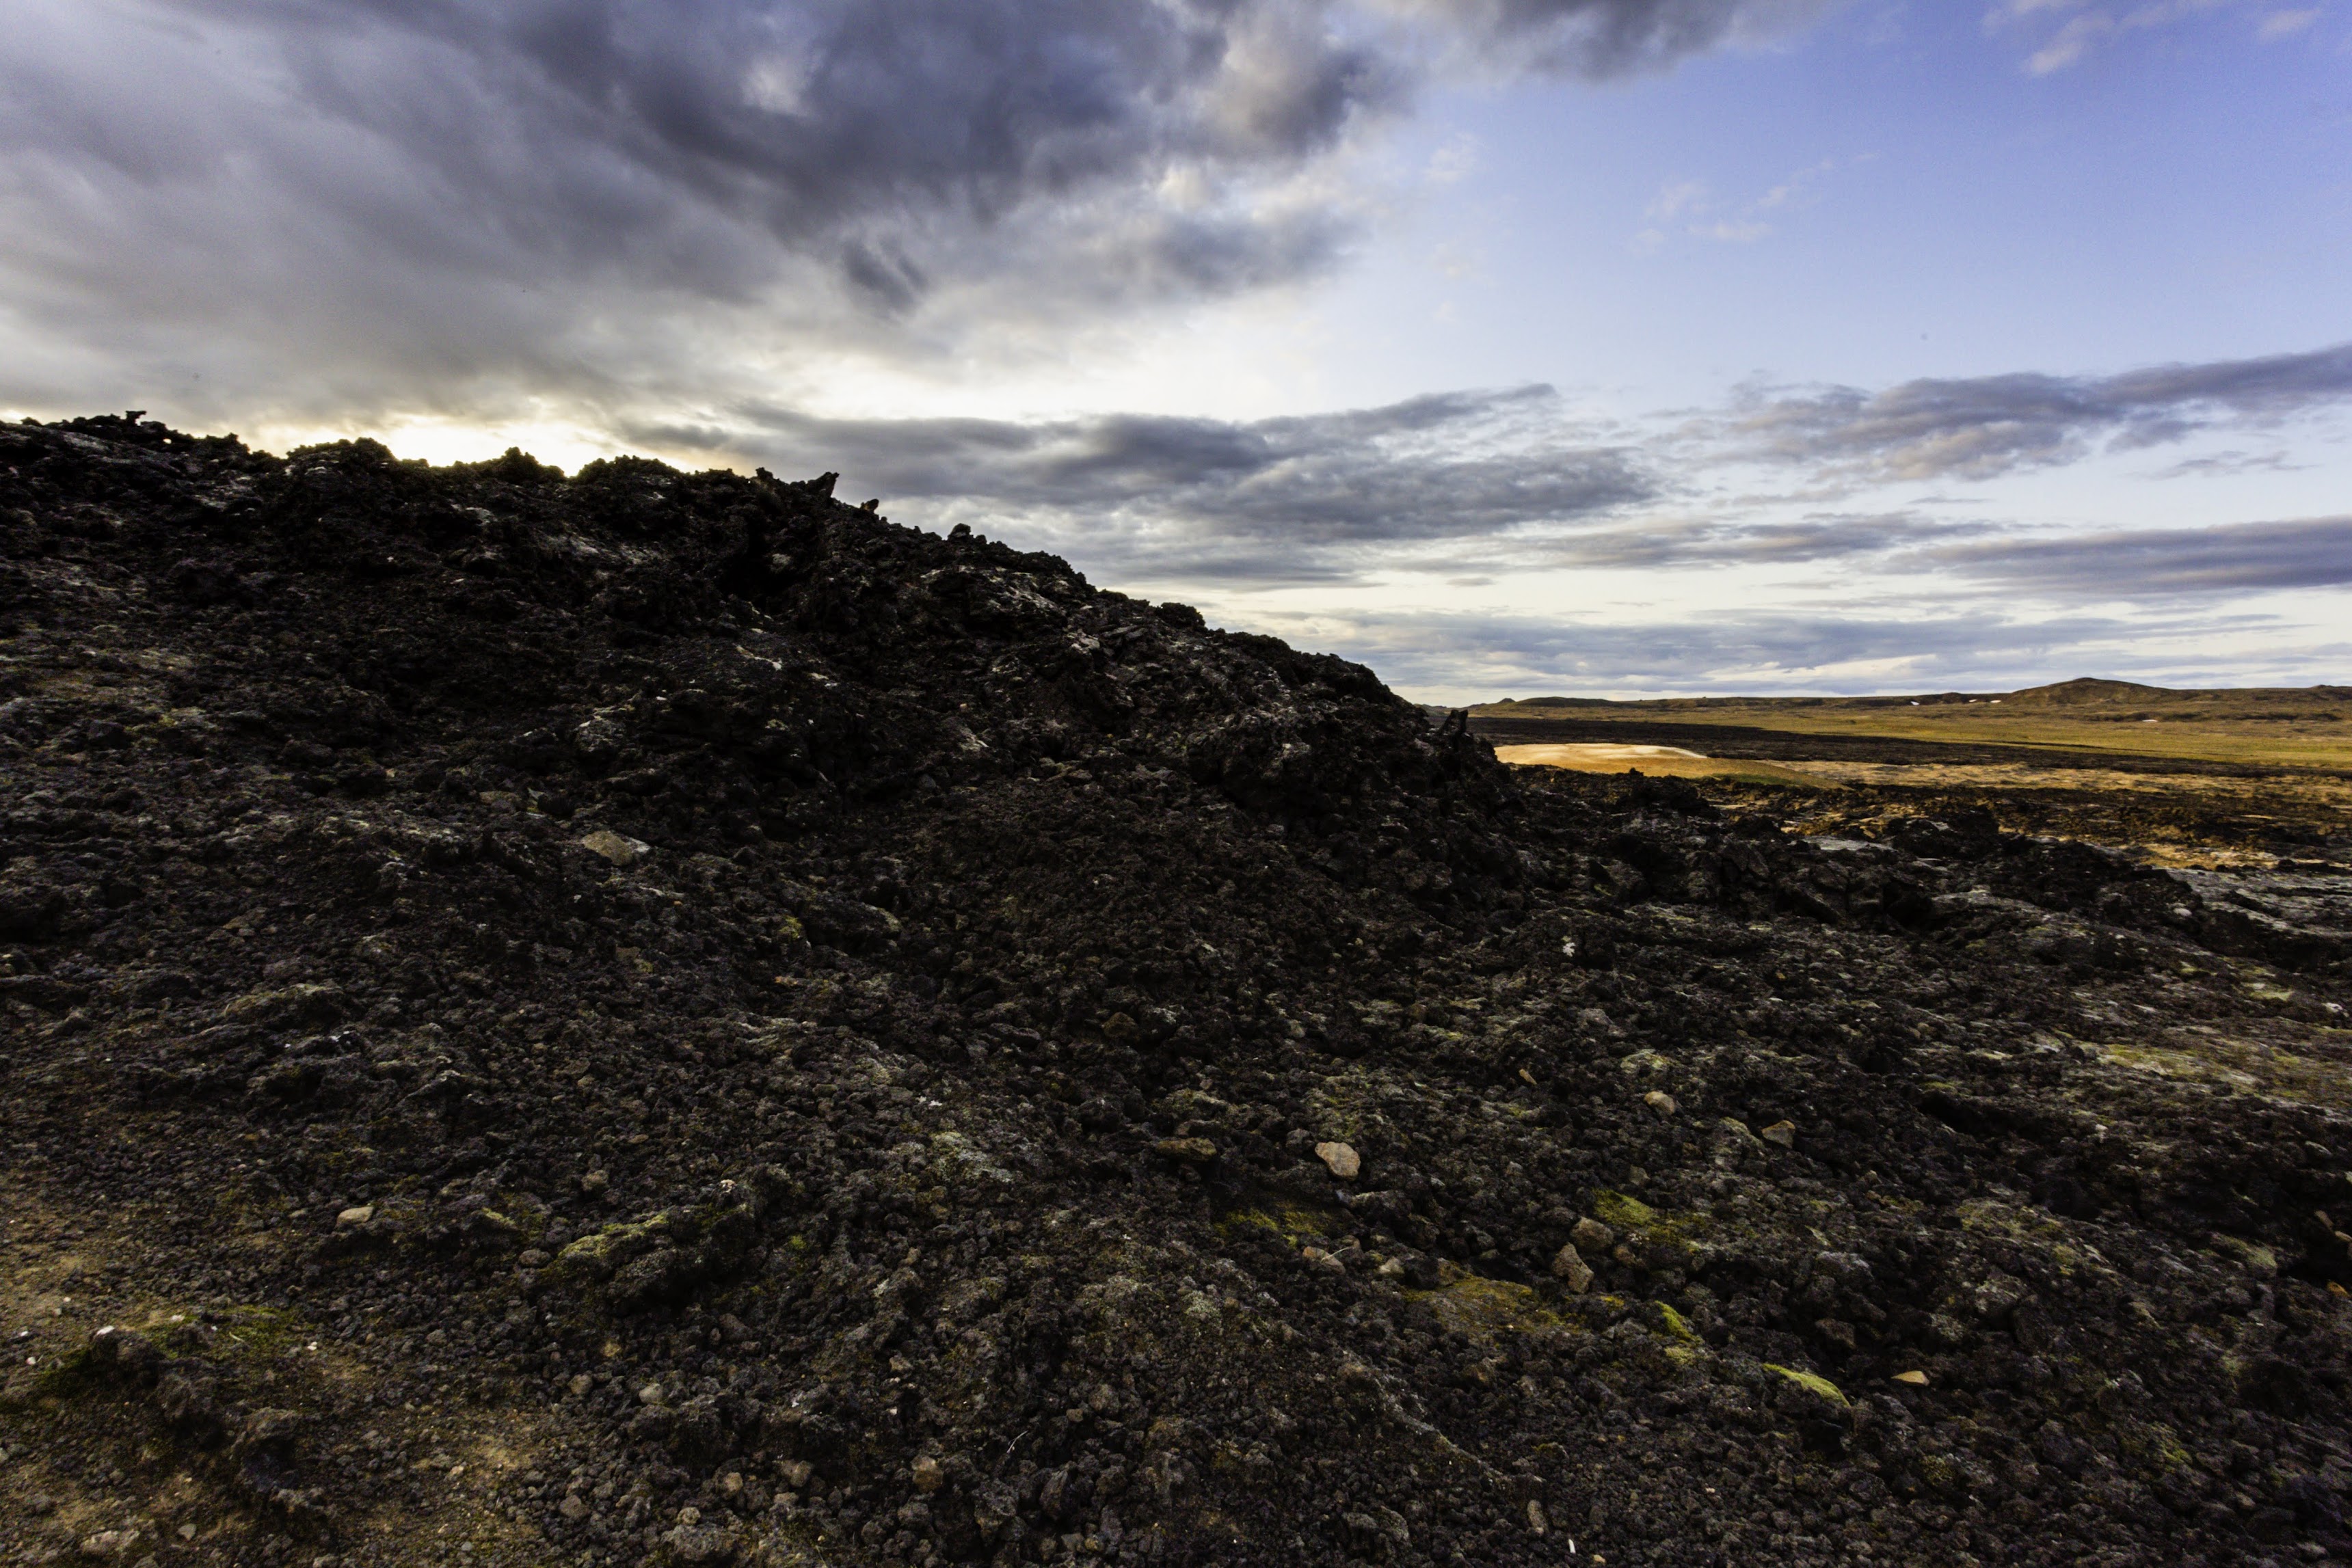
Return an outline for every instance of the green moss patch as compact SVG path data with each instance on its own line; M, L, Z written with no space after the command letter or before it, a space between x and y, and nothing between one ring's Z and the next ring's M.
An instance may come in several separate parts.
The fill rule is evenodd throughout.
M1350 1222L1340 1211L1275 1197L1268 1197L1228 1209L1215 1221L1220 1230L1230 1235L1238 1230L1254 1228L1268 1231L1296 1247L1302 1237L1331 1237L1347 1233Z
M1543 1305L1541 1297L1530 1287L1473 1274L1465 1275L1434 1291L1406 1292L1408 1298L1426 1304L1446 1328L1483 1341L1503 1333L1528 1333L1561 1327L1564 1320Z
M1839 1406L1847 1406L1850 1402L1836 1385L1818 1374L1773 1364L1764 1364L1765 1369L1779 1375L1798 1385Z
M1660 1217L1658 1211L1639 1200L1621 1193L1604 1190L1596 1194L1593 1202L1594 1212L1601 1221L1622 1230L1647 1229L1658 1223Z

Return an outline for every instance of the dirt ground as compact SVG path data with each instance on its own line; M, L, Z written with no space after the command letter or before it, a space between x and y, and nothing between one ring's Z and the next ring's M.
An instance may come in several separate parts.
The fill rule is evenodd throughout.
M2242 762L2103 758L2059 789L2001 774L1773 783L1507 768L1460 716L1423 715L1364 668L1098 589L1061 561L961 531L939 538L833 499L830 484L611 460L567 476L522 455L436 470L355 441L282 455L115 415L0 432L0 1563L429 1568L1869 1568L2279 1567L2352 1557L2352 888L2337 800ZM2062 768L2066 754L1776 732L1748 762ZM1711 747L1622 730L1569 742Z

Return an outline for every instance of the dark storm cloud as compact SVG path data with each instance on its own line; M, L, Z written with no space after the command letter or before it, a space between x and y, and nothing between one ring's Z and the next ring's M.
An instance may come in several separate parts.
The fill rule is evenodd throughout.
M783 471L836 465L852 490L875 490L898 502L948 504L1024 518L1030 526L1085 528L1093 549L1213 575L1261 571L1278 578L1328 574L1340 558L1371 547L1499 535L1527 526L1595 517L1654 497L1659 486L1631 452L1583 441L1559 422L1549 388L1431 395L1378 408L1247 422L1120 414L1034 423L962 419L894 421L821 419L781 408L755 412L733 443L763 452ZM654 428L641 434L654 441L711 440L709 433Z
M1759 398L1724 426L1730 435L1775 458L1845 469L1868 476L1915 481L1951 477L1985 478L2019 468L2070 463L2097 449L2156 445L2214 426L2287 416L2352 398L2352 344L2313 351L2200 364L2159 366L2101 379L2029 373L1910 382L1875 393L1844 387L1812 395Z
M0 402L62 413L132 397L186 424L373 424L388 415L620 427L652 408L710 407L852 355L866 366L942 363L981 340L1011 358L1107 321L1314 277L1337 267L1382 205L1374 180L1345 154L1406 114L1422 85L1463 69L1606 75L1652 67L1807 11L1788 0L0 0Z
M550 242L595 245L635 204L612 202L615 185L725 210L792 246L836 243L854 275L887 294L920 284L901 261L877 254L869 230L1000 220L1036 202L1072 199L1190 163L1213 170L1304 158L1330 147L1356 112L1394 102L1402 78L1388 61L1264 0L1223 4L1115 0L374 0L219 5L188 3L226 19L265 24L286 47L310 102L398 146L456 188L520 204L518 217L551 223Z
M0 78L23 113L0 112L0 130L19 153L129 182L113 199L154 198L159 184L214 183L224 251L316 255L321 236L289 229L273 197L349 229L381 267L577 287L590 282L730 299L774 278L786 259L826 268L849 301L904 312L941 282L1033 262L1042 247L1078 265L1054 281L1065 298L1223 292L1318 269L1331 260L1343 225L1231 206L1236 186L1296 172L1330 151L1355 122L1402 105L1410 68L1325 24L1319 7L1289 0L151 0L18 34ZM145 69L121 73L100 58L110 45L146 56Z
M0 0L0 297L11 318L0 359L0 400L67 411L114 402L124 386L183 422L369 420L386 411L500 420L536 407L594 424L629 408L701 403L846 349L871 360L936 361L978 327L1035 336L1139 305L1222 297L1328 269L1355 232L1357 193L1322 172L1346 137L1404 106L1412 67L1297 0L133 0L100 6Z
M2192 528L2117 531L2051 539L1992 539L1937 549L1925 553L1919 564L2015 589L2096 600L2144 597L2221 595L2266 591L2337 587L2352 584L2352 516Z

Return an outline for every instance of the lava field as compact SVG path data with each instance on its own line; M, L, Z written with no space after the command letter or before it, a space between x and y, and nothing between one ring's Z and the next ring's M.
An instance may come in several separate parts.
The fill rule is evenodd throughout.
M605 460L568 477L525 456L430 469L361 440L272 455L128 415L0 426L0 1562L433 1565L843 1564L2297 1564L2350 1556L2352 881L2316 859L2267 897L1966 811L1882 817L1869 836L1808 836L1672 781L1510 772L1456 715L1437 726L1361 667L1095 588L1056 558L901 528L812 482Z

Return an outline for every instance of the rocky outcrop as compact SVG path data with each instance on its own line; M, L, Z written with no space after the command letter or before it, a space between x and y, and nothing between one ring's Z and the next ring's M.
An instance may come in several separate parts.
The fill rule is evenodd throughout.
M119 1245L120 1269L42 1287L0 1431L18 1473L67 1490L30 1530L151 1528L104 1519L99 1479L166 1510L173 1455L219 1484L197 1535L237 1556L299 1535L355 1562L420 1561L384 1521L436 1516L497 1552L580 1562L2252 1562L2341 1551L2352 1124L2335 1066L2347 984L2324 875L2255 899L1953 814L1808 839L1686 784L1517 779L1361 668L1097 589L1063 563L960 532L941 539L833 501L829 481L682 473L635 459L563 476L519 455L443 470L400 463L369 442L278 457L131 419L0 427L0 929L11 1192ZM25 1280L64 1218L12 1220ZM457 1447L500 1422L509 1470ZM66 1314L73 1301L122 1313L112 1338Z

